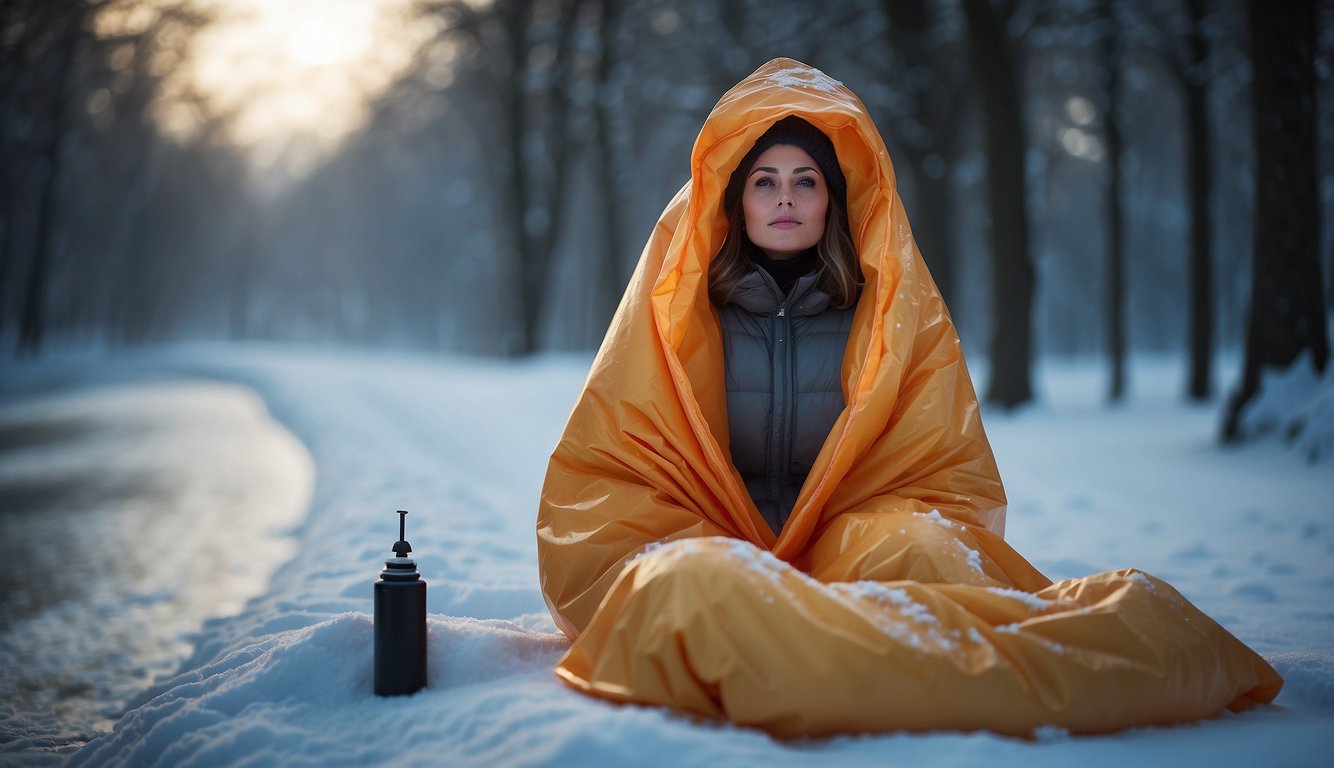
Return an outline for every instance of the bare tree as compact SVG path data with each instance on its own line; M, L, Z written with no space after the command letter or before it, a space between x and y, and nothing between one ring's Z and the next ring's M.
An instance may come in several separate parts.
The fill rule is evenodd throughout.
M0 35L4 36L0 49L0 230L0 326L9 320L12 287L19 278L21 248L20 231L30 208L32 171L36 139L33 134L37 122L39 80L46 70L38 64L47 56L52 39L50 30L55 20L51 6L44 6L35 0L0 2Z
M1123 57L1120 26L1114 0L1100 4L1097 16L1102 49L1104 105L1102 113L1104 141L1106 149L1107 202L1106 213L1106 272L1107 350L1110 367L1107 398L1115 404L1124 398L1126 374L1126 321L1125 317L1126 275L1123 207L1121 198L1123 141L1119 123L1120 71Z
M912 211L914 233L937 286L951 306L956 306L955 249L951 235L954 210L950 170L957 161L960 120L968 86L960 63L962 41L949 33L947 11L942 5L921 0L882 0L881 6L888 19L888 44L894 55L886 79L907 93L903 101L909 109L895 113L894 134L901 139L898 148L912 176L917 206Z
M6 301L17 300L19 312L0 306L0 327L17 335L19 354L36 355L54 332L82 338L118 327L128 304L149 313L180 292L151 290L134 301L135 281L157 279L156 272L141 270L144 240L153 241L166 219L152 208L162 202L157 183L165 141L158 133L149 111L160 80L152 56L165 50L160 43L170 37L171 54L182 61L189 37L177 34L200 26L203 17L183 4L139 4L134 0L58 0L54 2L20 2L0 3L0 24L4 29L4 67L0 69L0 189L0 221L5 229L0 264ZM134 11L135 24L100 23L115 11ZM196 173L189 181L199 185L204 179Z
M595 274L601 277L596 294L605 305L596 313L610 320L622 287L628 278L621 266L620 249L622 240L621 223L618 204L615 142L613 136L615 116L611 80L616 54L619 0L598 0L599 16L597 42L598 48L595 68L593 112L596 124L596 160L602 224L603 254L600 267Z
M1212 374L1214 323L1212 236L1210 202L1213 183L1211 159L1212 146L1207 107L1209 46L1206 33L1203 0L1186 0L1189 15L1188 42L1188 59L1183 67L1178 67L1178 78L1184 85L1187 128L1188 175L1190 194L1190 285L1188 317L1189 375L1187 395L1191 400L1206 401L1212 394Z
M45 94L43 109L45 136L37 150L35 179L33 193L37 205L32 252L24 285L22 313L20 317L18 347L20 354L35 355L41 348L45 332L47 279L51 264L59 201L57 193L62 174L64 159L63 147L71 128L70 110L71 90L79 44L87 33L85 27L91 7L81 0L68 0L48 9L52 16L52 40L45 55L33 64L39 68L41 87Z
M1017 70L1006 30L1007 11L998 12L990 0L964 0L972 68L982 100L985 123L988 204L991 216L992 253L994 262L993 285L995 327L990 350L991 374L986 400L1011 409L1031 399L1031 319L1034 285L1034 272L1029 252L1029 228L1027 219L1026 142Z
M1223 432L1225 442L1243 438L1242 412L1260 390L1262 372L1289 368L1303 352L1309 352L1317 371L1323 372L1329 356L1319 257L1319 212L1314 159L1316 148L1316 80L1314 63L1316 12L1314 0L1295 0L1278 8L1258 0L1249 0L1253 72L1253 101L1256 156L1256 207L1251 300L1242 383L1228 406Z
M476 123L482 146L491 148L490 166L502 170L495 191L498 209L515 264L516 308L521 319L516 341L507 351L525 355L538 350L539 326L545 309L556 241L563 216L565 174L570 158L569 124L571 48L582 0L499 0L485 7L459 0L448 0L427 7L446 18L445 34L466 38L474 54L473 70L480 78L477 96L488 107Z
M1184 131L1188 249L1188 263L1186 333L1188 360L1187 397L1202 401L1211 397L1215 328L1214 247L1211 208L1214 184L1213 141L1209 113L1210 88L1216 72L1228 64L1229 56L1217 62L1211 60L1211 39L1220 37L1234 14L1218 4L1206 4L1200 0L1184 0L1178 5L1135 4L1107 1L1100 6L1103 14L1111 14L1115 23L1107 29L1119 37L1119 59L1124 63L1135 54L1152 56L1161 64L1173 83L1180 89L1185 127ZM1115 154L1108 137L1108 155ZM1125 325L1123 314L1116 322Z

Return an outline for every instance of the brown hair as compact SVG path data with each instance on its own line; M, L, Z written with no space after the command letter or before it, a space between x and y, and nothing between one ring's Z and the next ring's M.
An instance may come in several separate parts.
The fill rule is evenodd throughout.
M830 140L820 131L805 121L793 116L779 121L761 136L734 170L724 193L724 209L730 219L726 239L709 266L708 290L711 300L718 305L726 304L737 283L754 269L753 256L758 250L743 229L744 217L737 209L747 176L761 153L772 146L781 144L800 147L816 160L830 190L824 233L815 247L821 266L817 288L831 296L831 305L842 310L856 303L863 280L859 262L849 229L846 201L846 184Z

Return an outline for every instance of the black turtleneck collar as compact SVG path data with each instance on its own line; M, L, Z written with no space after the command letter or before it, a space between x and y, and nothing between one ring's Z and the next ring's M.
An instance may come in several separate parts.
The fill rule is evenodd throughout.
M789 294L793 286L799 278L816 270L819 265L818 257L814 248L785 260L777 260L760 251L753 254L753 259L756 265L765 270L774 280L784 295Z

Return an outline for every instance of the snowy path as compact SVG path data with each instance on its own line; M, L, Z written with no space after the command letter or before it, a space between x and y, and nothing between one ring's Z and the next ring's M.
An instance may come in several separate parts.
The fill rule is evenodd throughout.
M1273 445L1223 453L1213 445L1214 411L1180 407L1171 369L1147 367L1135 402L1110 412L1096 402L1096 370L1052 370L1045 404L1015 415L987 414L987 424L1011 498L1009 539L1055 578L1132 565L1162 576L1276 663L1290 679L1278 707L1179 728L1142 730L1106 737L1023 742L982 734L887 735L788 744L730 726L696 723L655 710L610 705L567 691L550 673L566 642L554 632L537 588L533 520L545 462L586 372L588 357L549 358L520 365L272 348L188 348L117 364L128 378L150 369L204 374L252 386L310 451L318 468L309 517L297 532L297 553L239 616L210 622L182 673L143 697L112 734L74 756L74 764L228 764L252 760L284 764L531 765L557 764L738 765L876 764L949 765L993 764L1119 766L1130 764L1324 765L1334 745L1334 470L1308 466ZM371 585L395 537L398 508L409 509L408 536L429 586L431 687L410 699L381 700L370 695Z

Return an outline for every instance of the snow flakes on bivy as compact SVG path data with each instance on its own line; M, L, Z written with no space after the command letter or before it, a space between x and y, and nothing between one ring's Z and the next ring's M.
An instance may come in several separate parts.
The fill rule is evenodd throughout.
M919 651L939 649L949 652L956 650L966 637L957 628L942 632L939 619L928 606L914 600L907 589L872 581L826 584L830 593L852 600L870 600L885 609L881 614L870 617L876 627L899 643ZM967 639L976 645L987 642L976 630L970 627Z
M948 529L953 529L960 524L953 520L942 515L938 509L934 508L927 512L912 512L914 516L922 518L930 522ZM902 528L899 533L907 533Z
M720 549L728 557L737 561L737 566L763 578L777 588L785 589L784 578L794 578L811 586L820 587L824 585L805 573L776 557L770 552L743 540L720 537L703 537L682 539L665 543L651 543L627 560L628 564L652 557L672 557L678 554L687 556L707 552L707 548L722 545Z
M938 619L926 606L913 600L905 588L891 587L879 582L869 581L861 581L848 584L834 585L855 596L869 598L886 605L903 617L922 623L938 623Z
M791 566L776 557L772 553L740 539L726 539L732 554L747 561L750 568L756 571L769 574Z
M931 522L951 530L964 526L957 521L946 517L941 514L938 509L933 508L929 512L923 513L917 512L915 514L926 519Z
M980 552L968 546L965 542L956 539L954 543L956 547L972 569L980 574L985 574L982 564Z
M1015 589L1000 587L986 587L987 591L999 596L1016 600L1021 602L1034 611L1039 612L1046 610L1051 603L1030 593Z
M639 550L633 553L625 559L625 565L628 566L647 556L651 555L661 549L665 545L661 542L654 541L648 544Z
M1040 644L1058 654L1066 654L1067 646L1061 643L1033 632L1025 633L1022 621L995 626L993 630L997 633L1016 636L1023 635L1026 640Z
M781 560L770 552L745 541L736 539L725 539L733 556L745 562L745 567L751 572L762 576L776 587L783 587L783 577L794 578L807 585L819 588L822 584L804 572Z
M781 87L794 88L810 88L829 93L838 93L843 83L832 78L820 71L806 68L788 68L770 74L765 80Z

